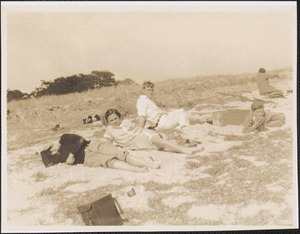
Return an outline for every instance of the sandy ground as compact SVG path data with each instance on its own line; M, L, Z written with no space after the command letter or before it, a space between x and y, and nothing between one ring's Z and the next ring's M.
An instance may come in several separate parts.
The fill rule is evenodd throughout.
M6 200L7 210L7 226L13 227L18 226L77 226L84 225L79 214L76 214L76 205L81 205L89 201L95 200L107 193L111 193L119 202L124 212L121 216L130 220L124 225L141 225L145 226L162 225L168 225L168 223L160 223L155 217L149 218L143 223L130 218L130 212L150 212L154 209L150 202L159 192L161 195L161 203L170 209L181 209L183 204L187 203L191 204L186 211L188 218L195 221L191 222L185 221L178 223L189 225L195 225L202 220L210 220L211 224L238 225L255 225L261 223L253 221L257 214L267 211L275 217L265 225L291 225L293 221L290 214L280 218L283 212L291 211L293 207L292 189L285 191L285 201L279 205L270 200L263 203L251 202L234 205L230 204L199 204L197 196L206 187L201 187L198 192L192 191L187 191L185 185L191 181L213 177L208 172L209 166L204 165L194 169L185 166L199 163L197 156L204 158L210 157L214 152L221 152L225 153L232 147L242 145L243 140L228 141L224 140L225 135L238 137L243 136L240 125L217 126L205 123L192 125L183 131L182 136L191 139L195 139L203 142L197 147L206 147L204 151L193 156L157 151L132 151L132 154L142 157L152 156L154 160L160 162L162 168L157 170L151 169L146 173L137 173L106 168L87 168L82 165L70 166L61 164L46 168L42 163L40 155L36 153L40 151L48 145L51 141L7 152L7 183L5 188L7 192ZM286 113L286 124L279 128L272 128L266 133L260 133L260 137L266 137L273 131L292 129L293 123L293 94L289 93L285 99L269 99L275 103L265 103L265 109ZM251 102L233 102L221 107L212 105L208 108L200 106L189 111L193 117L206 118L202 113L211 112L233 106L240 109L249 109ZM243 159L247 162L258 167L263 167L270 162L258 159L254 154L253 157L240 155L239 160ZM65 204L73 200L75 195L76 199L73 209L62 213L58 212L62 203L55 199L62 199ZM154 183L168 186L166 190L149 189L145 184ZM85 131L75 132L88 139L95 133L92 127ZM283 188L277 183L269 183L269 191L281 192ZM280 85L283 90L292 89L292 82L284 84L279 81L273 85ZM227 183L226 172L218 177L218 183L222 184ZM256 90L251 93L247 93L243 96L251 98L255 97L261 98ZM130 198L127 193L131 188L135 189L136 195ZM235 156L231 157L227 155L226 162L233 161ZM292 159L288 158L286 163L292 165ZM73 212L73 215L65 216L69 212ZM236 220L244 220L243 224ZM53 196L58 193L61 197ZM103 189L99 194L99 188ZM96 122L95 127L100 124ZM251 132L250 136L256 134Z

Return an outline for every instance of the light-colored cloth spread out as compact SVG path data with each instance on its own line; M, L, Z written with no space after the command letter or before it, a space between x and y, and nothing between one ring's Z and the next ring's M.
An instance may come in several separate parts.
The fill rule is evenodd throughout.
M158 125L157 128L160 129L171 129L175 128L179 126L180 127L185 126L189 126L189 121L186 114L183 109L177 109L170 112L169 111L167 115L162 115Z

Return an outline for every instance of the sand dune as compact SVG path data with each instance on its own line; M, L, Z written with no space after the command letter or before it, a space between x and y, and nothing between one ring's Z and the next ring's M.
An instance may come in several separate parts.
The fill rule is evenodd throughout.
M192 125L183 131L182 137L200 141L199 147L205 146L205 151L190 156L158 151L132 151L132 154L142 157L151 156L162 165L160 170L151 169L146 173L137 173L106 168L89 168L82 165L69 166L62 163L45 169L38 152L66 131L76 133L88 139L98 131L100 135L104 128L100 122L85 126L78 123L71 128L67 124L61 129L48 135L50 125L42 126L38 132L39 139L33 139L30 145L15 144L20 139L18 135L29 136L34 132L27 132L19 126L16 119L8 120L7 182L6 186L7 226L16 228L29 225L32 229L41 225L49 227L60 226L74 227L84 225L81 217L77 212L76 207L110 193L118 200L124 211L122 217L127 219L124 225L135 226L180 225L184 226L219 225L283 226L288 227L294 224L293 213L293 165L293 99L292 86L291 72L287 71L283 79L274 79L273 85L286 91L286 98L278 99L266 99L265 109L286 114L286 124L279 128L273 128L266 132L243 134L241 125L218 126L205 123ZM224 104L218 104L218 99L223 96L215 93L215 100L211 99L211 103L203 102L188 110L190 116L201 121L212 116L215 111L232 109L249 109L251 101L240 101L238 97ZM261 98L252 81L241 85L227 86L224 91L233 95L246 88L250 91L238 94L250 99ZM51 111L51 125L62 108ZM131 188L135 189L136 195L130 198L127 193ZM30 124L26 118L22 118L22 125Z

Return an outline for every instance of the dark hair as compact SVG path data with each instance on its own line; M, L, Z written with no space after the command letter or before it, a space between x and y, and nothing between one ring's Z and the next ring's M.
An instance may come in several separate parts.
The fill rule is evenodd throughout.
M253 102L251 106L251 110L254 111L260 108L263 108L264 106L263 102L256 100L254 101Z
M260 68L259 71L259 73L265 73L267 71L263 68Z
M143 84L143 89L144 89L149 86L152 86L154 89L154 84L152 82L148 81L144 81Z
M105 114L105 119L108 123L108 117L114 114L115 114L120 118L121 118L121 114L115 109L108 109Z

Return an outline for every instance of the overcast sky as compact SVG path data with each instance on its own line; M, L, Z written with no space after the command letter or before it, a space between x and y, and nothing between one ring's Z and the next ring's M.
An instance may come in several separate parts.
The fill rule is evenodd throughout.
M104 6L93 7L93 11L82 7L71 10L65 7L50 11L43 9L31 11L30 7L25 10L10 8L4 16L7 23L1 33L7 35L6 41L7 47L7 88L30 92L41 85L40 80L53 80L59 77L65 77L81 73L87 74L95 70L101 71L106 70L113 72L118 80L130 78L140 83L145 80L155 81L173 78L186 78L200 75L233 74L247 72L256 72L259 67L264 67L268 70L293 66L293 58L296 35L296 7L286 6L264 6L255 7L247 6L238 8L233 6L221 8L196 6L188 10L176 7L172 9L161 7L152 11L148 8L140 9L131 6L130 10L123 11L121 6L118 11L105 10Z

